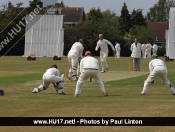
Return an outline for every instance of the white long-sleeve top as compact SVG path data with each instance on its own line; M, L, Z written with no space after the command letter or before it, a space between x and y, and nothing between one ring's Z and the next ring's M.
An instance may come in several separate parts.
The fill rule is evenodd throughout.
M67 53L69 54L73 54L77 56L82 58L84 56L82 54L84 49L83 45L79 42L75 42L72 46L69 52Z
M163 63L165 62L159 59L154 59L149 62L149 67L150 73L153 71L154 67L159 66L161 66L165 67L166 73L168 73L168 71L165 63Z
M121 50L120 45L118 42L115 46L116 51L120 51Z
M132 50L131 57L136 58L140 58L141 57L142 45L139 43L137 43L137 45L134 43L133 43L130 48L131 52Z
M99 65L98 60L93 57L89 56L84 57L82 60L81 58L80 65L80 73L83 69L84 68L90 68L95 69L99 69Z
M112 43L105 39L101 39L103 40L99 40L97 43L95 50L97 51L99 48L100 46L101 51L100 52L108 53L109 52L108 49L108 45L110 45L113 51L114 49L115 51L114 45L113 47Z
M52 68L47 69L45 73L44 72L43 76L48 76L52 75L59 76L60 75L60 71L57 69L52 67Z
M158 49L158 47L155 43L152 48L153 48L154 51L157 51Z
M151 51L152 47L153 46L149 43L147 44L146 45L146 49L149 51Z
M146 44L142 44L142 50L145 50L146 48Z

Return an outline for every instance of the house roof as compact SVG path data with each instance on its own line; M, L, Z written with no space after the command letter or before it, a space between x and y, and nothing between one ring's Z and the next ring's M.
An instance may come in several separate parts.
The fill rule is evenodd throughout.
M63 7L61 11L61 14L64 15L63 20L65 22L76 22L77 23L79 21L84 21L85 19L85 15L84 8L82 7Z
M53 8L50 10L51 14L55 14L55 11L58 11L58 14L64 15L63 17L63 21L66 25L66 23L71 24L75 24L80 21L84 21L85 19L85 12L83 7L62 7L60 8L56 7L58 8ZM22 14L25 14L23 15L27 14L27 13L29 9L30 8L21 8ZM48 11L50 9L46 8L44 8Z
M169 28L169 22L168 21L166 22L147 22L147 26L150 31L151 32L155 35L159 43L160 42L165 42L166 41L165 36L166 29L167 31Z

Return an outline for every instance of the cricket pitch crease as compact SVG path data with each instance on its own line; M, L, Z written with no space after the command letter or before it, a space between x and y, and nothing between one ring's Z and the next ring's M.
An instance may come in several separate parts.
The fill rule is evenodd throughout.
M135 77L148 74L150 73L147 71L145 71L141 72L143 71L137 72L133 71L127 72L129 71L109 71L105 73L100 73L100 76L103 81L108 81L119 80L128 78Z

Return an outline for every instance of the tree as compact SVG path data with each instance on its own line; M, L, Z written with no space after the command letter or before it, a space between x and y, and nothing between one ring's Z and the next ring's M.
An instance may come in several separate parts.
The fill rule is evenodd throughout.
M153 43L155 40L155 35L151 33L147 27L145 26L135 26L131 28L129 32L124 35L124 37L126 44L125 43L123 50L122 48L122 52L124 52L125 56L129 56L131 54L130 47L133 42L134 42L134 38L138 38L138 40L140 43L147 42Z
M97 9L93 8L88 12L90 13L87 13L86 18L88 20L92 20L96 21L100 19L103 19L103 15L100 8Z
M136 9L134 9L131 15L131 19L132 27L137 25L138 26L146 26L146 20L143 15L142 12L142 10L140 9L134 10Z
M128 10L125 1L121 11L120 19L119 20L120 26L119 26L121 31L122 31L123 36L124 34L124 33L129 31L131 27L131 17Z
M52 8L61 7L65 7L63 0L59 3L58 1L56 4L52 5L47 5L46 8Z
M41 7L42 9L43 5L43 4L44 3L39 0L31 0L33 1L29 1L29 4L32 9L38 8L37 7L38 4L40 8Z
M20 9L22 4L20 3L15 4L17 5L16 7L10 3L9 4L8 9L2 12L4 13L0 13L0 18L2 18L0 22L0 31L2 31L0 35L0 42L1 54L3 54L7 53L9 55L19 55L23 54L24 50L24 42L25 38L23 37L22 37L25 33L25 23L22 23L22 19L24 16L23 17L21 13L19 16L19 12L22 10Z
M119 38L118 35L118 22L119 17L117 17L115 13L108 10L101 12L100 9L95 10L94 7L88 14L89 18L84 21L79 23L74 27L64 27L65 31L65 41L66 49L69 49L74 42L76 39L76 42L79 38L83 38L85 43L84 46L85 50L90 50L94 56L99 54L99 52L95 52L96 42L97 44L98 38L98 34L101 33L105 36L104 37L111 41L113 43ZM112 55L112 52L109 52L109 55ZM67 54L68 50L63 53ZM69 48L68 47L69 44Z
M159 0L158 3L157 3L152 7L149 9L149 11L146 16L147 21L155 22L159 22L168 21L169 19L169 12L171 7L175 7L175 5L173 1L174 0Z

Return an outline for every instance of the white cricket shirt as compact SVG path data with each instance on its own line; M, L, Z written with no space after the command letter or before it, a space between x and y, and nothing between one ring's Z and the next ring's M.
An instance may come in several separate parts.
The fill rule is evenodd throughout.
M83 57L82 54L84 49L83 45L79 42L75 42L72 46L69 52L68 53L68 54L72 54L82 58Z
M166 66L164 62L165 61L163 61L159 59L154 59L149 62L149 67L150 73L153 71L154 67L158 66L162 66L166 68L166 73L168 73Z
M59 70L55 68L52 67L52 68L47 69L43 76L48 76L52 75L59 76L60 74Z
M113 47L112 43L105 39L101 39L103 40L99 40L97 43L95 50L97 51L99 48L100 46L101 51L100 52L108 53L108 45L110 45L113 51L114 49L115 51L114 45Z
M93 57L89 56L87 56L83 58L80 62L80 73L83 69L84 68L90 68L95 69L99 69L99 65L98 60Z
M140 58L141 57L142 45L139 43L137 43L137 45L134 43L133 43L130 48L131 52L132 50L131 57L136 58Z

